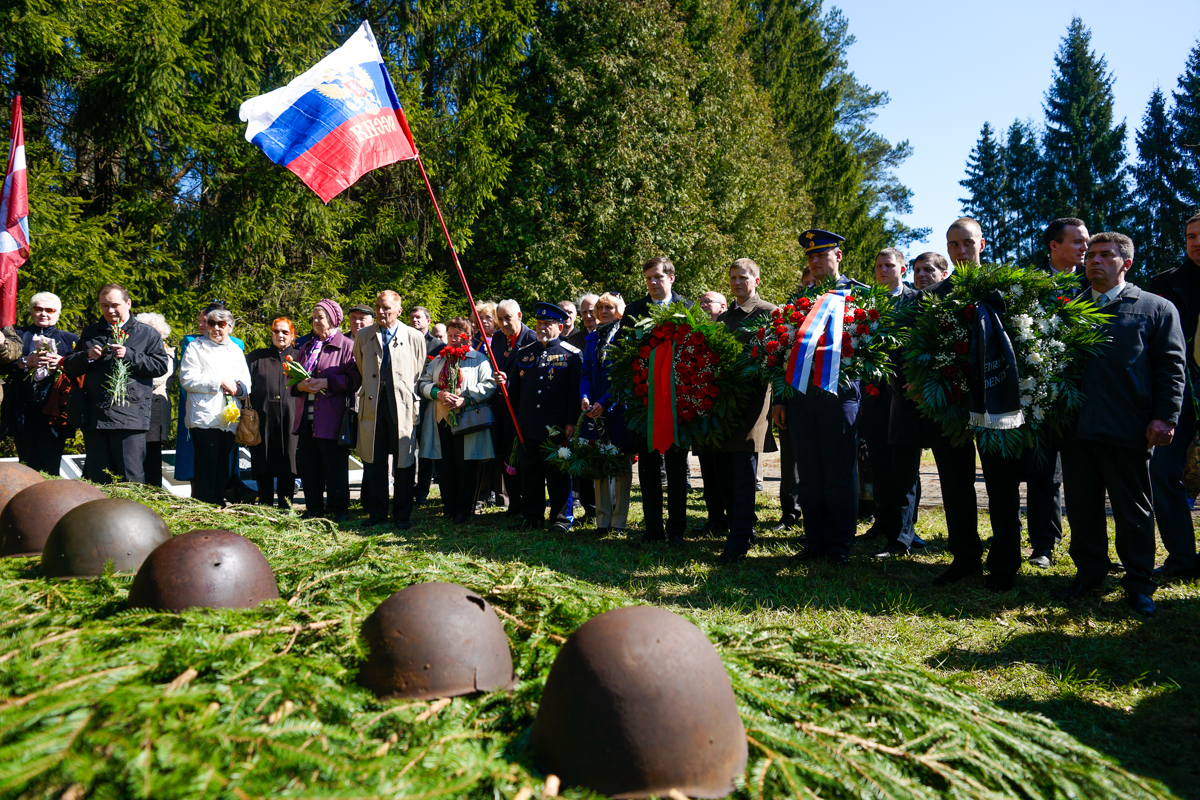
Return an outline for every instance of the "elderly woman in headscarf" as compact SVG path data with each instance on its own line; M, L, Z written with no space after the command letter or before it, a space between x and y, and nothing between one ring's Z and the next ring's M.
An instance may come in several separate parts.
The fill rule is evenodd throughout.
M345 521L348 517L349 499L348 450L338 443L348 397L352 397L362 381L353 357L353 341L339 331L344 316L340 305L331 299L323 299L314 306L311 313L312 335L295 359L313 376L298 383L292 390L295 401L295 432L298 436L296 461L302 484L306 509L303 516L307 518L329 515L336 521Z
M225 503L225 489L230 476L235 435L241 408L250 391L251 379L243 351L231 338L234 325L233 314L223 309L210 311L206 319L206 337L191 342L181 360L180 383L187 396L185 423L191 434L194 447L194 475L192 479L192 497L222 507Z

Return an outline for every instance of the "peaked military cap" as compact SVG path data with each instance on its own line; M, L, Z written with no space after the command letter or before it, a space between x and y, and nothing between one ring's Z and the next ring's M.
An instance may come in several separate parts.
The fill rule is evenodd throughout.
M800 243L804 248L806 254L837 248L846 238L834 233L818 229L811 229L802 233L799 238Z

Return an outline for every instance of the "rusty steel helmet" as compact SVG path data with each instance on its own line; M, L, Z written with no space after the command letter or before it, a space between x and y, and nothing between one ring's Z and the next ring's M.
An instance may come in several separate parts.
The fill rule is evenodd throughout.
M473 591L451 583L432 582L410 586L392 595L377 607L363 624L363 635L369 647L369 657L360 667L358 683L381 697L389 696L424 700L511 688L516 682L509 645L502 625L493 608Z
M53 527L65 513L84 503L105 498L105 494L93 485L75 480L43 480L27 487L13 496L0 513L0 556L7 557L40 555Z
M173 537L152 551L138 570L129 593L129 607L173 611L196 607L213 608L251 608L267 600L279 598L277 583L270 566L259 548L243 536L225 530L201 529Z
M45 478L40 473L25 465L17 462L0 462L0 511L18 493L24 489L36 483L44 482Z
M81 577L102 575L107 562L111 560L117 571L136 571L145 559L157 546L171 538L170 530L160 516L147 506L132 500L116 498L89 501L67 512L55 525L46 541L42 554L43 573L49 577Z
M530 742L541 770L559 776L565 784L580 785L616 798L664 797L673 790L694 798L723 798L734 790L734 777L745 773L748 756L746 736L729 679L721 659L705 634L691 623L661 608L635 606L609 611L588 621L568 639L549 671Z

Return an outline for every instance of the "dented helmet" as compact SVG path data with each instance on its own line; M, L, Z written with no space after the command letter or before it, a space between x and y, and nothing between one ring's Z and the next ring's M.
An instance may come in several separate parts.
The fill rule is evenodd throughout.
M149 554L135 576L129 595L129 607L173 611L189 608L251 608L265 601L279 598L278 586L270 566L257 546L241 535L218 529L201 529L176 536L161 544Z
M104 493L90 484L74 480L41 480L19 491L0 511L0 556L36 556L40 554L49 535L54 526L64 514L83 503L106 498Z
M358 683L381 697L390 696L424 700L511 688L516 683L509 645L502 625L493 608L475 592L455 584L432 582L410 586L394 594L379 605L364 623L362 631L370 652L358 675Z
M116 571L135 571L156 547L171 538L170 530L160 516L147 506L132 500L117 498L106 498L85 503L64 514L51 531L42 553L42 570L47 577L82 577L103 575L107 561L112 560Z
M695 625L666 610L642 605L609 611L588 621L568 639L555 661L546 682L530 741L540 769L558 776L566 784L583 786L615 798L665 797L673 790L694 798L722 798L734 791L734 778L745 773L748 756L746 736L726 669L710 641Z
M36 483L44 482L45 478L40 473L25 465L17 462L0 462L0 511L18 493L24 489Z

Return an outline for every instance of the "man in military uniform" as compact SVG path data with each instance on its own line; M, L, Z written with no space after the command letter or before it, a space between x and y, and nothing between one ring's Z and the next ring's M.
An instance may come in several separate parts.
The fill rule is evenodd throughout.
M805 548L793 558L806 562L825 561L837 565L846 564L856 528L855 502L858 490L855 472L857 453L857 428L860 388L856 381L835 395L811 385L804 394L797 392L786 401L777 401L772 412L776 425L790 433L794 452L805 456L796 459L800 482L798 487L799 501L807 539ZM804 247L812 277L830 290L866 286L839 273L842 235L813 228L800 235L800 243Z
M549 303L536 303L536 341L518 349L512 362L512 374L499 372L498 379L508 384L525 444L521 457L523 528L541 528L545 520L545 498L548 490L551 509L551 530L564 531L570 526L570 480L566 473L548 464L543 445L546 440L564 441L573 435L579 396L582 363L579 349L559 339L567 314L557 306ZM557 429L558 434L551 434L550 428Z

